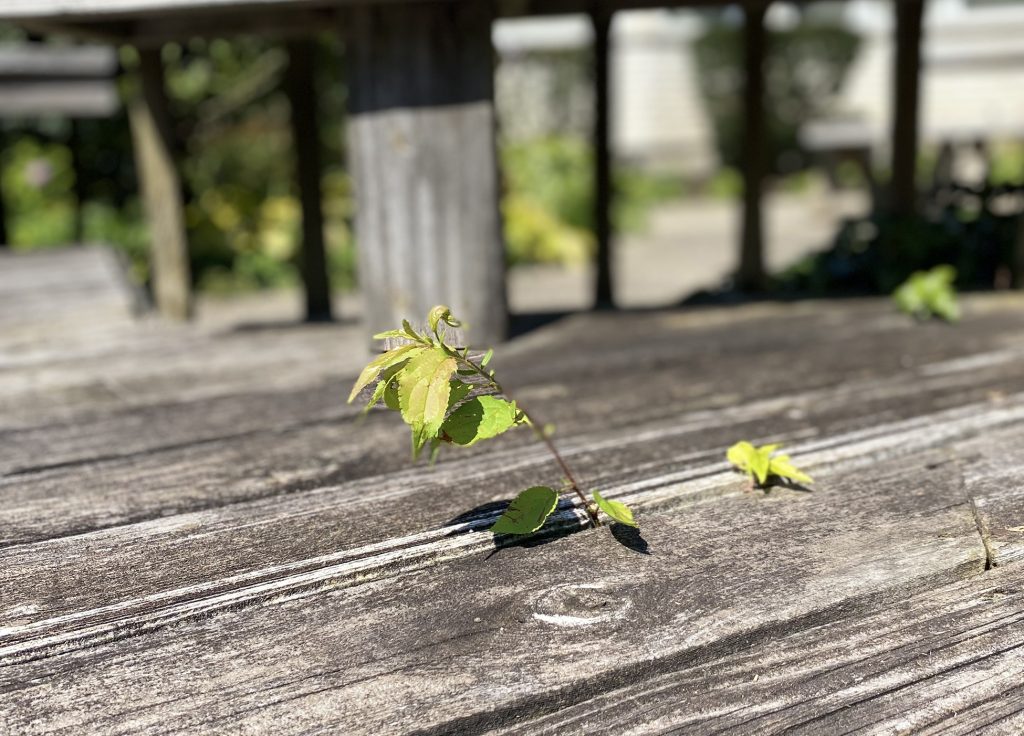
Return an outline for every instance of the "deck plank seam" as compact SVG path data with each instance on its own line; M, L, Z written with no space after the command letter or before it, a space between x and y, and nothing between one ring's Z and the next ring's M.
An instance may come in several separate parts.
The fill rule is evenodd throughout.
M144 633L186 620L246 607L286 601L387 578L496 548L496 542L482 531L498 516L498 511L470 521L312 559L308 559L185 588L7 629L0 634L9 644L0 646L0 665L74 649ZM847 468L852 464L874 463L886 449L896 457L931 448L1024 419L1024 393L1007 399L996 411L985 402L899 422L886 431L850 432L843 445L842 436L791 448L796 458L811 467ZM609 497L629 499L640 508L657 509L697 497L722 484L736 486L736 494L742 493L737 475L716 462L717 473L710 473L698 488L686 488L679 482L657 485L650 489L621 493L621 489L610 489ZM586 524L584 512L574 506L556 513L543 537L582 531ZM931 429L923 432L922 423Z

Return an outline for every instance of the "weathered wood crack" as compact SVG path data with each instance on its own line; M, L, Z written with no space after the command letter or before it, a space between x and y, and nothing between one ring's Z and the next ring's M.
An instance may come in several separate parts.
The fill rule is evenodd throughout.
M234 576L28 624L0 629L0 665L26 661L151 631L186 620L207 617L221 611L297 599L326 590L357 585L495 549L495 541L483 532L501 512L494 511L445 527L345 551ZM813 472L823 469L850 471L868 464L940 446L1024 420L1024 394L1008 397L998 409L988 403L958 408L829 438L794 444L789 448L796 460ZM608 488L608 497L624 499L639 510L651 510L726 494L743 494L743 484L721 461L654 478ZM569 533L585 528L585 512L574 506L555 513L543 533L548 536Z

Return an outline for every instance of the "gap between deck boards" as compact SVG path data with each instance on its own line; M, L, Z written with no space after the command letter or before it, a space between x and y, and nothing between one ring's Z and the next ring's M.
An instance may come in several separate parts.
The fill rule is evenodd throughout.
M459 523L330 555L307 559L79 612L24 625L0 629L0 665L32 660L152 631L179 622L209 616L216 612L307 597L319 592L358 585L495 549L496 543L485 530L497 517L496 511ZM862 466L937 447L954 440L962 440L1024 420L1024 393L1006 397L999 406L983 402L832 437L791 445L791 455L813 473L817 469L853 471ZM718 462L607 489L609 497L626 500L639 511L664 508L740 492L736 475ZM577 532L585 527L585 514L575 506L556 512L540 537ZM979 546L985 541L979 527Z

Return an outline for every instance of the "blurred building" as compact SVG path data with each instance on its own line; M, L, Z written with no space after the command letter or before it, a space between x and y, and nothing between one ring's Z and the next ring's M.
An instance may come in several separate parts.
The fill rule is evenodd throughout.
M698 86L692 43L706 28L706 16L697 10L648 10L617 13L612 31L613 139L617 158L697 176L717 166L711 126ZM989 0L931 0L927 7L923 53L922 144L973 144L978 140L1024 140L1024 3ZM593 36L588 18L580 16L499 21L494 28L494 42L502 61L498 75L498 103L504 134L520 138L552 132L585 132L589 125L591 88L586 77L586 51ZM801 15L840 23L861 38L857 55L836 98L829 102L829 118L868 147L877 164L886 161L890 125L893 13L889 0L854 0L805 4L775 3L765 19L769 28L784 29L798 22ZM579 84L567 84L575 73ZM743 22L737 11L735 23Z

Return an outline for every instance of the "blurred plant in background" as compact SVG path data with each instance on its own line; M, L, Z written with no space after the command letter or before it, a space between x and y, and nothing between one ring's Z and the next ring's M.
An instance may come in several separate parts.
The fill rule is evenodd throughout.
M198 288L217 292L297 284L296 256L301 222L291 149L288 104L280 83L288 61L284 47L254 38L168 44L163 49L168 94L183 179L193 276ZM83 180L78 187L86 196L79 229L69 120L41 120L7 125L3 131L2 180L9 236L14 248L27 249L66 244L79 240L110 243L126 254L140 283L148 279L147 231L137 190L129 129L124 112L114 119L77 121L75 144ZM354 250L351 233L352 202L349 178L342 167L344 94L340 49L332 37L318 41L317 87L324 165L323 175L325 234L333 284L342 289L354 284ZM122 49L122 65L130 71L136 62L133 50ZM120 82L125 97L134 93L130 74Z
M284 47L256 38L166 44L163 51L168 96L183 184L193 277L199 290L222 292L297 285L296 262L301 215L295 183L288 103L280 85L289 60ZM31 121L7 128L2 156L2 179L10 237L15 247L25 249L67 244L79 240L110 243L127 255L137 279L145 283L149 270L146 226L137 190L129 129L123 112L116 119L78 121L76 144L83 178L78 188L87 196L79 229L69 121ZM500 153L504 169L504 211L509 262L583 263L592 257L592 155L586 137L571 133L503 143ZM317 41L316 79L324 169L322 178L325 233L332 284L341 289L354 287L356 277L352 228L353 196L344 161L345 92L341 48L334 38ZM678 192L678 185L671 180L620 167L615 178L620 195L614 215L620 228L640 229L649 206ZM130 72L137 62L132 48L121 49L121 64ZM130 73L120 81L126 100L135 93ZM579 71L578 60L558 66Z
M500 148L505 186L502 208L505 221L507 256L510 263L547 263L580 264L591 260L594 250L593 227L593 156L589 141L581 136L564 135L542 137L524 141L507 142ZM655 174L619 164L613 173L616 196L613 215L615 226L621 232L636 232L644 227L647 215L654 205L682 194L682 183L671 176Z
M840 87L859 46L859 36L843 27L820 21L803 20L796 27L786 30L768 30L765 69L765 88L769 170L773 173L784 174L804 168L809 163L797 140L800 125L825 113ZM720 160L725 166L740 167L743 125L742 108L744 76L743 27L723 20L711 13L707 29L694 43L701 92L712 120Z

